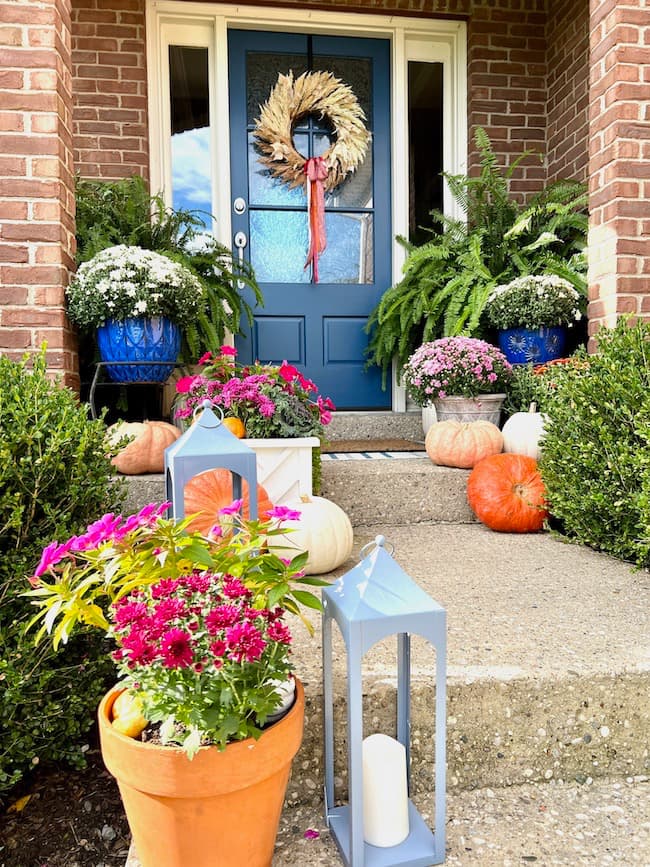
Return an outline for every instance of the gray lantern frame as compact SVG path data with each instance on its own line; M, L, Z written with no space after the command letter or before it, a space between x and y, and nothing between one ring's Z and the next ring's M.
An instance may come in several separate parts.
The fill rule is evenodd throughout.
M233 501L242 497L242 479L247 480L249 492L249 510L252 521L258 518L256 453L238 438L222 424L223 416L219 408L221 418L216 415L209 400L204 400L194 423L173 443L164 450L164 468L167 500L171 501L171 517L175 520L181 520L185 515L184 493L186 484L196 475L211 469L224 468L232 473Z
M446 611L417 585L399 566L386 549L384 537L377 536L373 549L359 564L323 591L322 633L324 712L325 813L327 823L346 867L427 867L445 862L446 728ZM408 786L410 790L410 640L412 634L423 636L436 650L435 747L435 833L430 830L409 798L408 806L410 833L406 840L397 846L382 848L365 843L363 836L363 790L362 767L363 716L362 697L362 663L365 653L379 641L393 635L397 635L397 739L406 749ZM332 631L332 620L338 622L347 652L347 743L349 796L347 805L334 806L334 741Z

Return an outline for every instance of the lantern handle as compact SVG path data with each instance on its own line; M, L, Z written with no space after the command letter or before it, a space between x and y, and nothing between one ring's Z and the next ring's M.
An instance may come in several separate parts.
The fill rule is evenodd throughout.
M196 407L193 413L193 422L197 419L197 415L200 411L202 413L204 409L209 408L214 411L218 411L220 417L217 420L217 425L209 425L205 424L201 426L209 429L211 427L217 427L221 425L224 419L224 414L222 408L218 405L211 403L213 402L205 398L200 405Z
M383 535L377 535L375 539L365 544L360 551L360 557L362 560L366 553L369 553L376 548L384 548L391 557L394 552L394 545L386 540Z

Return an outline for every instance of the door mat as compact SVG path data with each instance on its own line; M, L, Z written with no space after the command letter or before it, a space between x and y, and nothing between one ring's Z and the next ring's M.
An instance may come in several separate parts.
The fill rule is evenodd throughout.
M424 450L424 443L412 441L404 439L394 438L396 439L361 439L339 440L333 441L321 447L322 453L356 453L379 452L420 452Z

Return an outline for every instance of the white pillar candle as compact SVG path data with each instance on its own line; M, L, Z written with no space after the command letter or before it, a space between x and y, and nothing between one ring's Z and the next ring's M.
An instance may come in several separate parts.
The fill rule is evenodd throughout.
M364 739L362 746L364 840L371 845L379 847L391 847L402 843L409 835L406 751L403 745L396 740L384 734L374 734Z

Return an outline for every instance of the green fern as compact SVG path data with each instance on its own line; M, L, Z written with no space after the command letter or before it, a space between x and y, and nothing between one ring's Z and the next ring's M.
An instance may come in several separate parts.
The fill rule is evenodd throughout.
M483 336L485 328L482 315L488 296L495 286L523 274L552 273L569 280L586 299L586 269L587 197L585 185L575 181L559 181L549 185L524 206L510 196L509 182L515 170L532 152L524 151L505 169L500 167L486 132L480 128L475 132L475 142L480 155L478 176L443 174L453 199L466 215L466 223L432 210L431 239L417 247L398 237L407 254L402 279L386 291L370 315L366 329L369 334L368 363L381 366L384 386L394 360L399 374L408 357L423 341L459 334Z

